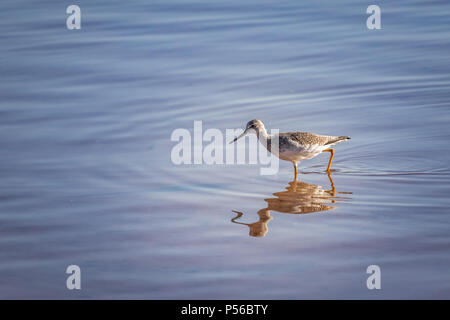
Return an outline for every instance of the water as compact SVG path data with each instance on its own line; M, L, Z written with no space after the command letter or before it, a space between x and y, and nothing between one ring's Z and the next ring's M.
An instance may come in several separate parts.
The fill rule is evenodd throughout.
M74 1L82 9L82 30L68 31L65 26L67 4L56 1L4 1L0 6L0 151L0 298L223 298L227 299L374 298L450 298L449 137L450 77L449 2L442 1L378 1L382 11L382 31L366 29L366 1L116 1ZM292 183L292 164L282 162L278 175L260 176L258 165L175 166L170 159L172 131L180 127L192 130L194 120L202 120L204 128L239 128L252 119L262 119L267 127L286 131L299 130L334 135L350 135L353 140L337 145L331 181L324 172L329 154L300 163L300 183ZM82 269L82 290L66 290L66 268L73 263ZM366 268L373 264L381 266L383 290L368 290Z

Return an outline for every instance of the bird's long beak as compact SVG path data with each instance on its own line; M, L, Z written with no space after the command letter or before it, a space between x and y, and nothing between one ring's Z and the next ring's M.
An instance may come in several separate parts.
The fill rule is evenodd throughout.
M238 140L240 138L244 136L248 133L246 129L243 133L230 142L229 144L231 144Z

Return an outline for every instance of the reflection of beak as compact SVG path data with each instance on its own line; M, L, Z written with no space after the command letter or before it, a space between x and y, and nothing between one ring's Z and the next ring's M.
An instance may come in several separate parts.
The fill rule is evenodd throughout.
M237 137L232 141L229 143L231 144L238 140L240 138L244 136L248 133L248 130L245 130L242 134Z

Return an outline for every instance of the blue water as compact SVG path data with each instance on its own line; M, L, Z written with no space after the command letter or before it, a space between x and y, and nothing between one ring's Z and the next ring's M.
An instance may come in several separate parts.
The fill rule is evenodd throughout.
M448 147L450 112L450 4L446 1L376 1L381 8L382 30L367 30L367 1L111 1L42 1L2 0L0 10L0 298L151 298L297 299L306 298L450 298L450 152ZM331 180L324 173L329 154L300 163L300 183L292 186L292 164L281 162L278 175L260 176L259 165L173 165L171 133L179 127L192 131L194 120L202 120L204 128L242 128L250 119L261 119L269 129L309 131L322 134L352 136L351 140L336 146ZM82 269L82 290L67 290L65 268L74 263ZM78 4L82 12L82 30L66 30L67 5ZM381 266L381 290L366 289L366 269L370 265ZM240 219L230 222L237 214L231 210L242 212ZM261 232L256 238L252 226Z

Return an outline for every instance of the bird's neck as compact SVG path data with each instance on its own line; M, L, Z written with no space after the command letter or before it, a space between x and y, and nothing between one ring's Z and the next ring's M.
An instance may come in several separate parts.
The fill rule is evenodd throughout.
M264 138L266 139L271 135L267 134L266 128L261 128L263 129L259 129L256 135L258 136L258 139Z
M263 145L267 147L267 144L270 139L271 139L271 135L267 134L267 132L265 128L261 128L263 129L258 130L257 135L258 139Z

